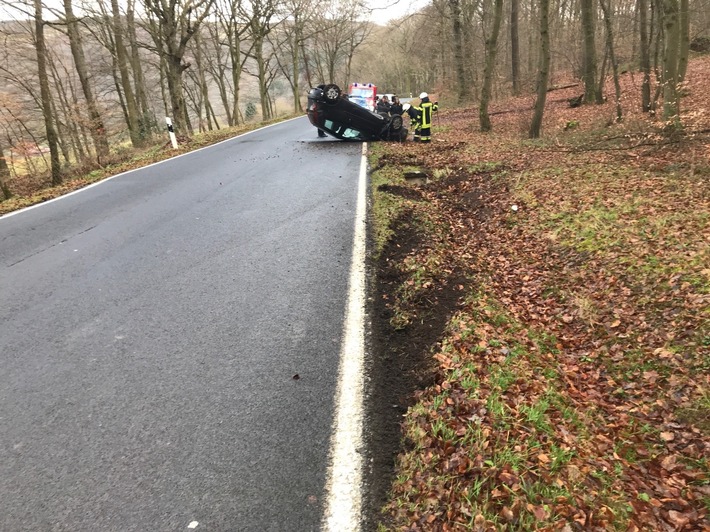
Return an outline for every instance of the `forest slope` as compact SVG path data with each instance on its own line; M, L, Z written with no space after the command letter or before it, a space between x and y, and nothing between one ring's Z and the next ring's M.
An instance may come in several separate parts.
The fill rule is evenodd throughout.
M378 144L372 154L377 276L373 317L377 347L385 357L400 357L389 365L411 375L432 384L416 392L402 423L403 446L380 527L391 530L709 530L710 332L710 101L710 56L692 60L682 103L684 132L664 135L663 124L639 113L641 76L628 74L622 79L624 122L614 125L614 104L569 108L566 99L579 95L579 86L549 93L542 140L525 140L533 100L524 98L500 103L493 111L493 134L477 131L477 109L442 109L436 117L432 144ZM406 181L405 172L424 171L430 178L424 185Z

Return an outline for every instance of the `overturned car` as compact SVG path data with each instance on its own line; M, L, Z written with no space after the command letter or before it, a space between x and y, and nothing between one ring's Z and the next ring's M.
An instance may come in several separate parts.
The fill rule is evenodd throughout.
M309 120L314 126L339 139L359 141L388 140L403 141L407 139L408 132L401 115L378 114L362 107L350 101L337 85L329 84L310 89L308 96L308 103L307 112Z

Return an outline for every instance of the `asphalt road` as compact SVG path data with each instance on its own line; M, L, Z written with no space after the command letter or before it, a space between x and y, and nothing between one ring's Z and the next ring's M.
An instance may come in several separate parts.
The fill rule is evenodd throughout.
M304 118L279 124L203 150L115 178L62 199L0 220L0 531L177 531L197 522L197 531L318 531L322 516L326 467L351 252L361 144L317 139L316 130Z

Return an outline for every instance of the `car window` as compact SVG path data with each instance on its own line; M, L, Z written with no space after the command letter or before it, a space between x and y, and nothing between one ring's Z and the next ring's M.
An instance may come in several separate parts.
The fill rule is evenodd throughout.
M372 95L372 89L364 88L352 88L351 91L350 96L356 96L367 97Z
M339 123L326 119L324 123L325 127L341 137L346 139L361 140L367 140L367 138L361 131L351 128Z

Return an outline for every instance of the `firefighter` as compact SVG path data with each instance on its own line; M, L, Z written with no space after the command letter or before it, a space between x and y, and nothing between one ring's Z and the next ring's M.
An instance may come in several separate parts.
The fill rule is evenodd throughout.
M421 108L414 106L409 103L405 103L403 106L403 112L407 114L410 118L410 128L413 132L413 141L420 141L420 131L421 127L420 124Z
M433 112L438 110L438 102L430 102L427 92L422 92L419 97L420 99L420 105L419 107L420 113L419 125L420 141L424 143L431 142L431 129ZM415 141L416 137L416 129L415 132Z

